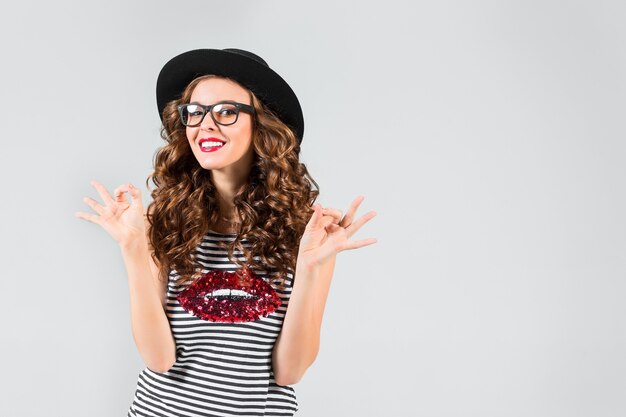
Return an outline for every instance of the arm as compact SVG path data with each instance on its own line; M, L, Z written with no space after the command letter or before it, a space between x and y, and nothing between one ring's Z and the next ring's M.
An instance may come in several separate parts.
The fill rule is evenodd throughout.
M345 216L341 216L341 211L331 208L323 209L318 203L313 206L314 211L305 229L299 245L293 288L282 329L273 348L272 364L276 383L281 386L297 383L314 360L319 350L321 322L331 282L337 254L341 251L355 249L376 243L377 239L371 238L353 242L348 240L360 227L377 214L372 211L353 222L353 218L359 205L365 197L359 196L353 202Z
M176 360L175 342L165 313L166 291L166 283L159 280L159 269L152 258L147 231L150 225L142 206L141 191L128 183L116 188L112 196L104 186L97 181L93 180L89 183L94 186L104 201L104 206L89 197L82 199L99 214L77 212L76 216L99 225L119 243L125 265L127 270L130 295L132 331L139 352L147 366L156 372L166 372ZM129 204L125 196L128 191L133 201Z
M152 370L160 373L165 372L172 366L176 359L176 346L164 308L164 287L157 279L158 270L149 253L149 245L146 237L142 236L120 246L127 271L130 295L132 331L135 343L146 366Z
M159 278L159 267L155 263L153 257L151 256L148 256L149 263L155 285L159 288L161 303L164 310L166 309L167 297L167 281L161 281ZM151 226L147 218L147 215L151 215L153 210L154 206L149 206L148 209L144 215L144 222L146 233L146 241L148 245L148 252L152 255L153 253L153 249L149 242L148 233Z
M272 364L276 383L280 385L289 385L297 383L314 361L319 351L321 324L335 265L336 256L332 256L328 261L318 267L306 267L299 262L297 263L292 291L282 329L273 348Z

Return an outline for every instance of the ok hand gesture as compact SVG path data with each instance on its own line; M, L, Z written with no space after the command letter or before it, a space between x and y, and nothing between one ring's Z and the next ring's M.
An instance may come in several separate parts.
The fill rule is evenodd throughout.
M308 268L313 268L323 264L339 252L345 250L351 250L370 245L378 241L374 238L355 241L348 240L353 235L368 221L376 215L376 211L370 211L355 221L352 221L358 207L365 197L359 196L354 200L345 216L341 219L341 211L334 209L324 209L318 204L313 205L314 211L307 225L300 242L298 258L297 262Z
M95 187L104 202L104 206L87 196L82 200L89 205L98 215L81 212L75 212L75 216L100 225L107 232L111 235L113 239L121 245L125 245L138 237L145 237L145 229L144 210L142 204L141 191L130 184L125 184L118 187L114 190L114 199L103 185L94 180L90 184ZM125 194L127 191L131 197L131 203L128 203Z

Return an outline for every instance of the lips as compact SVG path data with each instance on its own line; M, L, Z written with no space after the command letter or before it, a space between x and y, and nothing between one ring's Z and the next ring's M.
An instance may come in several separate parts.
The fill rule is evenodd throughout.
M247 269L239 270L242 275L242 282L240 283L236 272L212 270L202 275L202 277L177 295L178 300L183 309L200 319L213 322L247 322L257 320L270 314L281 306L282 302L279 296L269 283L265 281L252 271Z
M198 141L198 147L199 145L201 151L206 152L212 152L217 150L223 147L226 142L220 139L213 137L209 138L203 138ZM220 146L217 146L206 148L202 146L202 143L207 142L216 142L214 141L220 142L224 145Z

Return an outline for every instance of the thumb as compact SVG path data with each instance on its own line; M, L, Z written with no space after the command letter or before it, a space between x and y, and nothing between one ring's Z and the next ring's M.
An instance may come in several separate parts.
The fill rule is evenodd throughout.
M311 207L315 210L314 211L309 221L306 226L306 230L307 229L313 228L317 226L317 224L322 216L322 212L320 204L316 204Z
M129 183L128 187L131 198L131 205L141 205L142 200L141 199L141 194L140 190L130 183Z

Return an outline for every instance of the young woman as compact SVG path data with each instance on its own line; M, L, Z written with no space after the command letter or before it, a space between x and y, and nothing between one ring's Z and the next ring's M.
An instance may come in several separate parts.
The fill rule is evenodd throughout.
M111 195L101 183L92 181L105 205L87 197L83 199L98 215L78 212L76 216L100 225L119 243L128 274L133 337L146 367L140 372L129 416L292 416L299 408L292 385L299 381L318 353L321 323L337 252L372 245L377 239L349 240L376 213L372 211L355 220L354 216L364 197L357 197L344 215L340 210L313 204L320 191L299 158L304 125L300 103L289 85L257 55L240 49L204 49L189 51L171 59L162 69L157 80L157 104L163 125L160 136L167 142L155 156L152 201L144 212L140 191L131 184L120 185Z

